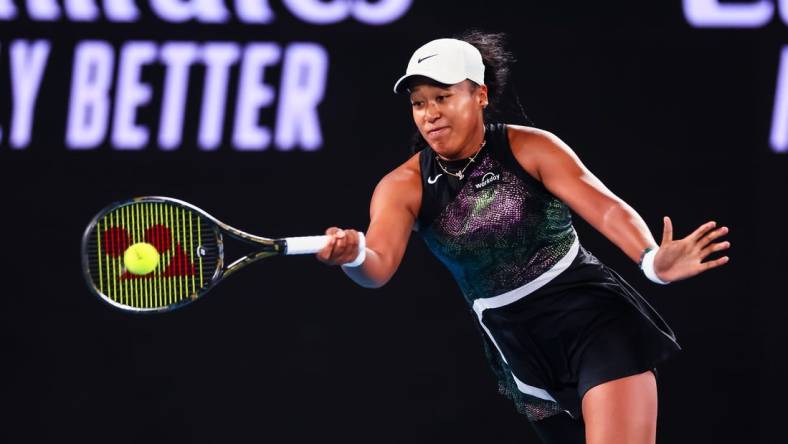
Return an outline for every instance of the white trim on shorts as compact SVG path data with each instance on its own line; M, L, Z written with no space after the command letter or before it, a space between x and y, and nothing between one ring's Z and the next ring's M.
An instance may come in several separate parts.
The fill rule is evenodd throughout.
M493 297L475 299L473 303L473 309L477 316L481 325L497 349L504 362L508 364L507 360L490 331L483 321L483 312L488 309L502 307L518 301L542 287L559 275L569 267L577 255L580 247L578 235L574 231L575 237L573 243L566 255L552 267L533 280L522 286L515 289ZM545 389L532 386L523 382L512 373L515 382L519 390L524 393L542 399L557 402Z

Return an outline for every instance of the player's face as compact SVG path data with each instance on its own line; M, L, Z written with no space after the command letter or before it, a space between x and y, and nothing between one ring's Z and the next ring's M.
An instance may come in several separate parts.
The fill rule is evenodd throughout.
M482 112L487 103L487 88L483 85L474 88L472 83L468 80L449 86L442 86L426 82L416 83L410 87L410 99L414 121L423 137L438 154L448 159L468 157L476 152L479 143L478 136L483 130Z

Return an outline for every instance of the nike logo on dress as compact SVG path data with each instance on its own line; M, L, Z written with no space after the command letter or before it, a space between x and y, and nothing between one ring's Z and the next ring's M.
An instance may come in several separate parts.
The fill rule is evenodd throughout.
M432 54L434 55L425 56L427 57L419 58L417 61L417 63L421 63L423 61L427 59L439 55L437 54Z
M434 177L434 180L432 177L428 177L428 184L435 184L440 176L444 175L441 173Z

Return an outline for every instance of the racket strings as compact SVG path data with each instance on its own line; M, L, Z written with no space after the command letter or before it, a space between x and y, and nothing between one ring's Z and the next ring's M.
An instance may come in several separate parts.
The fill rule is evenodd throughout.
M219 248L212 222L190 210L170 203L141 201L132 203L113 209L98 220L87 240L88 264L89 274L94 286L104 296L117 304L142 310L154 310L178 305L194 298L209 285L219 262ZM125 253L130 246L142 242L152 245L159 254L158 263L151 272L144 274L134 274L127 269L124 260Z

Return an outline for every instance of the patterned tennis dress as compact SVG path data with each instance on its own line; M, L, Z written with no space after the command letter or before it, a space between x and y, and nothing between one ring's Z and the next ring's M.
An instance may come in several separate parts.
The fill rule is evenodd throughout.
M465 297L482 337L487 358L498 381L499 391L515 403L517 410L534 422L565 411L574 419L581 418L581 398L589 388L606 381L650 370L656 371L655 365L681 349L672 330L646 300L614 271L603 264L581 245L568 207L521 167L511 151L505 123L486 124L485 145L473 163L466 169L462 180L447 174L437 165L436 154L428 147L419 154L422 184L422 201L416 229L432 253L450 270ZM441 163L450 171L456 171L467 164L467 159Z

